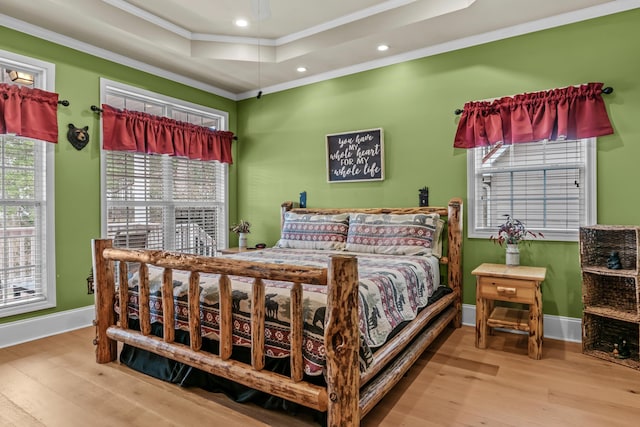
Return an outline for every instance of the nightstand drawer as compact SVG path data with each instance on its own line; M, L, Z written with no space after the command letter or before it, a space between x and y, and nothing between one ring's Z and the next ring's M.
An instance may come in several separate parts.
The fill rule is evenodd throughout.
M483 298L524 303L531 303L535 297L535 292L536 282L532 281L508 279L509 278L489 277L479 277L479 286L478 291Z

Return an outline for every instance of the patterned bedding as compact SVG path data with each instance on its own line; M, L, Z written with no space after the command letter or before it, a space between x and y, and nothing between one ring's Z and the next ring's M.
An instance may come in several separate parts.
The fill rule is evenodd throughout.
M437 258L430 256L413 256L356 254L358 260L359 282L359 313L361 337L361 369L365 370L371 359L372 350L382 345L401 323L414 319L421 308L427 305L429 298L439 285L439 263ZM304 327L303 352L305 374L313 376L321 375L324 365L323 324L326 304L326 290L324 286L304 285L303 302ZM266 292L265 351L268 357L281 358L288 357L290 349L289 332L289 283L265 280ZM230 255L226 257L251 261L321 267L328 267L329 255L334 251L273 248L263 250ZM232 282L234 345L250 347L250 308L252 279L233 276ZM200 274L201 325L203 337L217 340L219 331L218 290L218 275ZM189 272L174 270L175 328L188 331L188 312L187 299L189 279ZM162 268L149 266L152 323L163 321L161 296ZM129 279L129 294L128 309L130 318L138 318L138 276L136 272Z

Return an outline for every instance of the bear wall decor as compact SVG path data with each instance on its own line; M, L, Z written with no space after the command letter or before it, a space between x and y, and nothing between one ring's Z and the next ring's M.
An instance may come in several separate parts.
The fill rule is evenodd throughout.
M72 145L78 150L83 149L87 145L89 141L88 126L81 128L77 128L74 124L70 123L68 125L69 129L67 134L67 138Z

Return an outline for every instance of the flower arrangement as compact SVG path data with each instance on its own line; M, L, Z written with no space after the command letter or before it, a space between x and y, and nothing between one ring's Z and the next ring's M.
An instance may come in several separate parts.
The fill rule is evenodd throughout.
M241 219L238 223L231 226L230 231L240 234L241 233L250 233L250 229L251 225L250 223L246 221Z
M504 243L517 245L521 242L526 240L527 236L535 238L539 237L543 238L544 237L542 233L535 233L529 230L527 230L523 222L517 219L513 218L509 214L505 214L506 220L498 229L497 236L491 235L490 238L493 242L502 246Z

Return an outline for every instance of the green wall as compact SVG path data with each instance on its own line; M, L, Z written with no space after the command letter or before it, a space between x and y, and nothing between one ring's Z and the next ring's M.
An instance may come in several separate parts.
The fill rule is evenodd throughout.
M640 200L634 187L640 176L636 163L640 156L640 61L636 40L640 39L640 9L357 74L237 102L1 27L0 48L56 64L56 91L72 105L59 108L60 143L56 146L56 230L57 308L36 313L0 319L0 323L90 305L94 298L86 293L86 280L91 264L89 240L100 235L99 118L89 110L90 105L99 103L99 77L103 77L229 112L230 129L240 136L234 147L234 164L230 169L230 222L242 217L253 223L249 245L260 242L275 243L279 234L279 205L284 200L297 200L300 191L308 191L308 205L329 207L416 206L418 189L429 185L431 205L444 205L452 195L466 198L466 152L451 148L458 118L452 112L468 101L599 80L616 89L605 99L616 133L598 140L598 222L612 224L640 224ZM385 181L327 184L324 143L326 134L382 126L385 140ZM543 286L545 313L579 318L581 314L578 243L536 241L522 252L521 263L548 266L548 278ZM505 251L485 239L464 239L464 302L475 303L475 286L470 271L481 262L503 262ZM77 152L66 140L65 130L67 123L90 127L91 141L86 149Z
M283 200L297 200L300 191L308 191L308 206L339 207L395 206L416 206L419 187L430 187L430 205L444 205L452 195L466 198L466 151L451 148L458 118L452 112L469 100L484 99L593 81L601 81L615 89L614 94L604 96L616 134L598 139L598 222L608 224L640 224L640 199L635 184L640 181L640 171L637 165L640 155L640 60L637 42L640 38L640 9L618 14L339 78L239 102L238 113L239 152L238 203L239 214L254 224L249 245L263 241L272 245L279 236L278 207ZM325 134L377 127L384 128L385 158L385 181L379 182L327 184L326 179ZM548 274L543 286L544 312L550 314L581 318L581 281L578 243L537 241L521 251L522 264L547 266ZM464 303L475 304L475 281L470 272L481 262L504 262L504 250L485 239L464 239Z
M230 130L236 132L236 102L207 92L139 71L5 28L0 26L0 49L50 62L56 65L56 91L62 99L70 100L70 107L60 106L58 110L59 142L55 148L55 212L57 295L57 308L0 319L0 323L86 306L93 303L93 295L87 295L86 280L91 268L90 239L100 237L100 183L99 116L90 111L90 106L100 104L100 77L105 78L221 110L229 113ZM78 152L66 139L67 123L73 123L79 127L89 125L90 143L84 150ZM233 218L236 214L235 194L237 165L230 167L230 214Z

